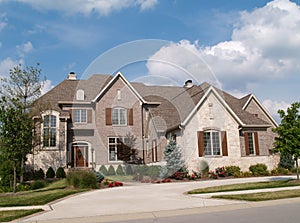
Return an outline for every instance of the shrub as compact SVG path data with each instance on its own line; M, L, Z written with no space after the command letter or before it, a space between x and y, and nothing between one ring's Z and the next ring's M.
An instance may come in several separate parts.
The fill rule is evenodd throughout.
M146 173L149 177L154 178L155 178L159 177L161 169L161 166L148 166L147 171L147 173Z
M251 177L252 175L252 173L248 171L244 172L241 172L241 175L244 177Z
M103 174L105 176L109 175L108 174L108 171L106 167L103 165L101 165L100 169L99 167L99 172Z
M36 180L43 180L45 178L45 174L43 170L41 168L37 171L35 171L34 178Z
M115 169L114 168L111 164L108 169L108 174L106 175L111 176L116 175Z
M251 165L249 168L249 169L253 176L265 176L269 174L268 169L267 171L267 166L264 164L257 164L255 165Z
M104 180L104 175L102 173L94 171L94 173L97 179L97 182L100 183Z
M49 167L46 173L46 178L54 178L55 177L55 173L52 167Z
M125 175L123 168L121 165L118 165L116 172L116 174L121 176Z
M66 174L64 168L60 167L59 167L56 172L56 178L66 178Z
M17 187L17 191L27 191L31 189L31 188L30 184L26 183L21 183L23 184L18 184Z
M135 174L138 174L143 176L147 175L148 171L148 166L146 165L140 165L136 166L135 170Z
M25 165L24 169L24 173L23 178L24 176L24 181L29 181L34 180L34 169L33 165Z
M97 188L97 180L96 176L93 172L79 171L75 171L68 174L67 178L67 182L70 187L83 189L86 188Z
M277 170L279 174L286 175L290 174L289 173L289 170L285 168L278 168Z
M34 190L42 188L44 188L46 185L45 181L41 180L35 180L37 181L33 181L31 184L31 189Z
M239 166L235 166L234 165L230 166L226 166L225 168L227 172L228 176L235 176L233 177L239 176L241 175L241 171Z
M133 169L131 165L125 165L125 171L126 175L133 175L134 171L133 173Z
M220 177L224 177L228 176L227 171L225 168L226 167L219 167L215 169L215 173Z
M198 172L202 173L201 174L201 178L207 177L209 172L209 165L205 160L201 160L199 164L198 165Z
M290 170L295 166L295 162L292 155L290 154L281 154L280 156L280 160L278 166L278 168L282 168Z

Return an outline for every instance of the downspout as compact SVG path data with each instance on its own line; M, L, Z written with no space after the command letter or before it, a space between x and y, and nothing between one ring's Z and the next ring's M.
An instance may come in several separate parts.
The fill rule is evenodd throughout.
M144 121L143 108L143 104L141 104L141 117L142 121L141 123L142 127L141 125L142 129L142 144L143 158L143 164L145 164L145 157L144 142Z
M67 147L68 149L67 140L68 131L67 126L67 117L65 120L65 140L64 138L65 144L65 152L66 150L65 155L65 163L66 161L65 165L67 166L68 162L68 151Z

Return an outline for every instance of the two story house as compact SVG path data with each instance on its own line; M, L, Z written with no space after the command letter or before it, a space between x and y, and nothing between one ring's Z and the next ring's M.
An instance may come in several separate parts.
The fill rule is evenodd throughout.
M134 148L135 153L127 161L149 164L163 162L163 151L169 140L174 139L182 149L183 156L189 170L197 170L202 160L206 161L211 169L221 166L232 165L240 166L242 170L247 170L251 164L264 163L271 169L277 165L278 157L272 154L274 135L271 129L278 125L255 96L251 94L239 99L207 83L196 85L190 80L182 86L149 86L142 83L129 82L119 71L115 76L95 74L85 80L78 80L75 73L71 72L66 79L40 98L35 105L41 107L40 119L36 119L37 127L36 131L40 134L42 145L35 148L34 154L29 157L28 162L36 167L46 169L50 166L55 169L60 166L74 168L93 168L97 169L102 165L116 165L124 163L124 158L120 158L123 151L129 148Z

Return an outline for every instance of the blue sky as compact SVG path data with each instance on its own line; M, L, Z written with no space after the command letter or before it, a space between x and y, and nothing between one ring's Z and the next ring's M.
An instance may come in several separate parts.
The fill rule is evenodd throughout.
M239 97L251 92L255 94L274 116L279 108L285 108L294 101L299 101L300 61L300 16L299 1L279 0L269 1L259 0L151 0L0 0L0 73L3 77L8 74L8 70L17 64L34 65L38 62L48 80L46 87L48 89L62 81L70 71L75 71L80 79L95 73L111 73L121 70L130 81L142 81L153 84L183 84L186 79L192 79L197 83L208 81Z

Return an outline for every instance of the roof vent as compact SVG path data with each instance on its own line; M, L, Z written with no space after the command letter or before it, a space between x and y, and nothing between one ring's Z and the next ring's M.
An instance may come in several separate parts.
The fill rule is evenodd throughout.
M77 80L77 76L75 72L71 72L68 74L68 78L66 79L71 80Z
M187 80L184 85L184 87L189 88L193 86L194 85L192 80Z

